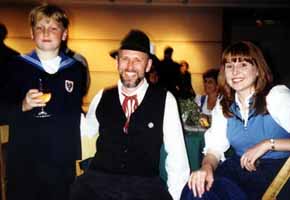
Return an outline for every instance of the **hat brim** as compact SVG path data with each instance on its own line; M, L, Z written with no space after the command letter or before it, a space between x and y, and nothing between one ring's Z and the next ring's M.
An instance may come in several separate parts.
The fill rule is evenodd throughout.
M109 54L110 56L111 57L114 59L116 59L116 58L118 54L118 50L112 50L112 52L111 50Z
M115 60L118 55L118 51L120 50L112 50L112 52L111 50L109 54L111 58L112 56L113 60L114 58ZM150 59L152 59L156 57L154 54L148 53L150 54L146 53L149 55ZM139 52L144 52L142 51L141 51ZM136 51L138 51L137 49Z

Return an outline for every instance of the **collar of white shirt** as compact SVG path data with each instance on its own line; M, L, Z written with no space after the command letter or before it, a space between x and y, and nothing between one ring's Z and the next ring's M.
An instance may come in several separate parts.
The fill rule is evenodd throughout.
M59 69L61 60L61 57L59 56L55 56L57 57L47 60L40 60L43 68L47 73L52 74L56 73Z
M143 84L142 82L140 86L141 87L138 87L135 92L127 96L131 96L136 94L137 95L138 105L139 103L139 106L142 101L149 86L149 85L146 79L144 78ZM121 105L124 99L124 95L121 94L125 92L122 92L122 89L123 85L121 81L120 79L118 82L118 88L119 98L121 103Z
M235 100L240 109L241 116L244 121L244 126L247 126L249 112L249 108L250 100L254 93L253 91L245 100L247 102L245 102L247 106L246 105L246 109L243 109L242 104L239 99L237 93L235 93Z

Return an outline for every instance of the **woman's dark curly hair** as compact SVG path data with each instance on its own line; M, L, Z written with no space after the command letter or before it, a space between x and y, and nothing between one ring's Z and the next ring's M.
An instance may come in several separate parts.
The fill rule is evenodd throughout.
M266 97L272 85L272 80L273 80L271 71L261 51L257 46L252 43L248 41L244 41L233 44L225 49L222 55L222 64L219 75L218 80L220 92L223 97L221 101L224 116L229 117L233 116L230 110L230 107L234 100L235 96L235 91L227 84L225 76L225 64L229 62L242 61L246 61L257 67L258 73L257 79L255 83L255 92L253 98L253 102L252 106L255 110L256 114L265 114L268 112L266 106Z

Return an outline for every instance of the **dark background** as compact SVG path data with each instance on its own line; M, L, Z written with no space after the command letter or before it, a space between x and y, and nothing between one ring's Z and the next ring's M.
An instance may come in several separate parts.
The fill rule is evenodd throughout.
M242 40L249 40L254 42L262 49L265 56L274 75L275 82L285 84L290 88L290 64L289 60L290 56L290 8L284 6L281 8L272 8L268 6L263 8L224 8L223 25L223 48L230 44L230 43Z

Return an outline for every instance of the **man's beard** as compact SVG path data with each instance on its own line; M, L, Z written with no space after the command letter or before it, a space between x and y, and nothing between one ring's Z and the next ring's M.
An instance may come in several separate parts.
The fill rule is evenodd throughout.
M120 75L120 79L123 85L127 88L133 88L137 87L140 82L144 79L144 75L143 77L137 77L137 78L134 82L125 80L125 79L121 73Z

